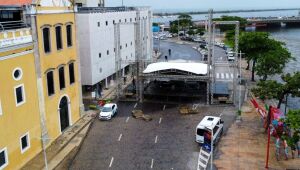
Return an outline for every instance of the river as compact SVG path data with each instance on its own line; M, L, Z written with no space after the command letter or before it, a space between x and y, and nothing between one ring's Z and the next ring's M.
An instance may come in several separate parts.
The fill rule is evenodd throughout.
M286 27L288 28L279 28L275 29L267 30L271 35L274 38L285 43L288 49L296 60L297 61L292 61L288 63L285 69L285 73L292 73L298 71L300 71L300 27L296 28L290 28ZM278 17L289 16L289 17L293 16L297 16L299 15L299 11L293 10L291 11L277 11L255 12L249 12L217 14L214 14L214 18L219 17L223 15L237 16L244 17ZM290 97L288 99L288 105L287 105L289 109L300 109L300 98L296 98ZM155 18L154 17L153 22L168 22L176 19L178 17L176 16L171 16L173 17ZM206 18L206 15L192 15L194 21L195 20L202 20ZM275 77L272 78L280 80L280 76L274 76Z

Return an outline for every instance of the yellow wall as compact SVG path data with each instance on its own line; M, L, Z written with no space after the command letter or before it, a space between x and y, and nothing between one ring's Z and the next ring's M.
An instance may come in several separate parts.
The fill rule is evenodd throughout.
M5 57L0 57L0 96L1 104L3 113L0 117L0 150L7 146L8 157L9 165L4 169L11 169L13 170L18 169L24 165L28 161L36 155L41 149L41 144L40 139L41 133L40 126L39 107L37 98L37 87L33 53L22 55L14 58L3 60L1 60ZM26 102L22 105L16 107L15 96L14 91L14 87L21 84L24 84L25 92L25 96ZM30 143L31 147L25 152L21 154L20 137L22 136L29 131ZM13 79L12 71L17 67L21 68L23 73L22 79L17 81ZM20 54L18 50L10 51L17 54ZM4 53L0 53L0 56L4 56Z
M60 100L65 94L69 97L71 104L71 123L74 124L80 117L79 94L78 71L77 66L78 62L76 45L75 26L75 17L74 13L64 13L59 14L37 14L37 28L38 34L39 50L41 65L43 84L44 95L45 101L46 117L48 132L50 138L57 138L61 134L60 130L59 117L59 112L58 108L59 106ZM43 42L42 27L45 25L51 25L50 29L51 41L51 52L46 54L44 53ZM48 96L47 87L46 70L53 68L54 70L55 94L51 96ZM57 24L62 24L62 35L63 49L58 51L56 50L56 46L55 27L53 27ZM59 85L58 66L63 65L61 64L65 64L65 76L66 88L62 90L59 89ZM75 60L74 66L75 74L75 83L70 86L69 79L69 74L68 63L73 60ZM66 24L72 22L72 36L73 47L67 47Z

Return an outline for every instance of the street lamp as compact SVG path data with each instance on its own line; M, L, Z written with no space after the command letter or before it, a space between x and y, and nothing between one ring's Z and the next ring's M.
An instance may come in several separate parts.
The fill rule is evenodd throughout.
M213 170L213 128L211 129L211 166L210 167L211 170ZM212 125L211 127L213 127ZM212 124L213 125L213 124Z

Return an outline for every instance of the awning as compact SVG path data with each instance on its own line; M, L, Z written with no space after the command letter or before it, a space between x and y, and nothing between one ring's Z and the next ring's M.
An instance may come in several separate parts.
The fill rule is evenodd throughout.
M145 74L147 74L161 71L168 70L177 70L192 73L198 75L206 75L207 73L207 64L199 63L186 63L168 62L160 62L156 63L153 63L148 65L147 68L142 72Z

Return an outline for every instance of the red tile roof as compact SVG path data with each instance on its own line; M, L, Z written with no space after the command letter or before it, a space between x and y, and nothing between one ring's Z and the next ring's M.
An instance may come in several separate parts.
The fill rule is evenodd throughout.
M22 5L31 4L33 0L0 0L0 5Z

